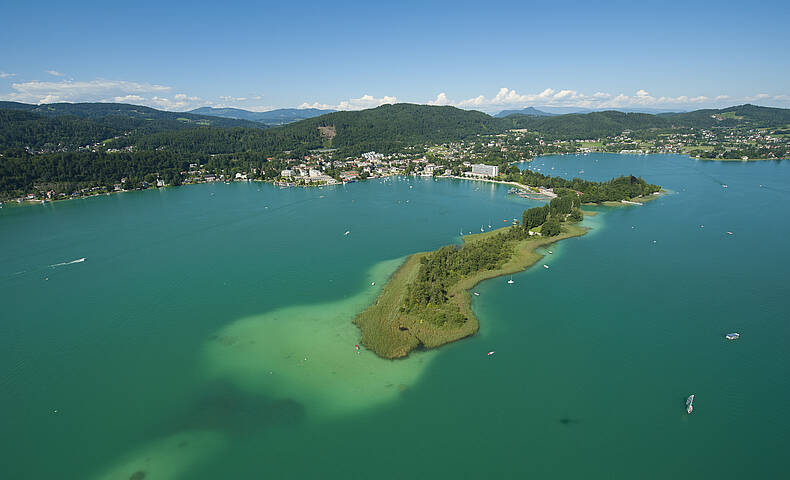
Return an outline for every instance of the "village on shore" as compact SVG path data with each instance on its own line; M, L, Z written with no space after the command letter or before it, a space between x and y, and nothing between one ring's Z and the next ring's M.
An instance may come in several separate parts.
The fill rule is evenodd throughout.
M548 139L537 133L514 129L504 133L477 136L467 140L442 144L407 146L398 152L386 154L373 151L356 156L339 158L335 149L320 149L300 157L291 157L287 153L266 159L271 165L265 170L259 164L237 165L228 170L210 169L207 162L193 163L175 180L166 181L157 174L151 174L129 185L126 177L111 185L87 187L69 192L43 189L9 201L39 203L126 191L186 184L243 181L269 181L281 187L334 185L396 175L415 175L427 177L466 178L496 181L509 165L532 161L536 156L558 154L580 154L597 152L631 154L686 154L693 158L742 161L789 158L790 154L790 136L772 135L760 129L730 129L723 131L692 129L679 133L666 133L649 140L628 130L616 135L595 139L573 140ZM107 149L102 143L80 147L85 150L121 153L115 149ZM545 198L552 198L551 189L541 189L534 192ZM750 157L744 152L759 156Z

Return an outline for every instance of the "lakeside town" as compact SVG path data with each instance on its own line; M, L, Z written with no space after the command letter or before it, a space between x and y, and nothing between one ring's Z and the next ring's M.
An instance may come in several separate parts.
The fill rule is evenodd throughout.
M8 201L19 203L30 202L38 203L126 191L186 184L243 181L270 181L281 187L333 185L396 175L409 175L502 180L513 164L530 161L541 155L590 153L599 152L629 154L686 154L692 158L727 161L778 160L790 157L790 130L744 129L728 128L712 129L691 128L661 133L638 131L625 131L617 135L590 139L554 139L526 130L514 129L503 133L477 136L468 140L441 144L408 146L398 152L387 154L371 151L355 157L339 158L335 149L317 150L298 158L291 158L287 152L259 163L232 158L227 155L208 155L205 162L194 163L174 177L164 178L154 172L138 179L123 178L111 185L95 185L73 190L63 185L37 185L36 190ZM111 148L112 140L79 147L80 151L104 152L110 154L128 151L135 147ZM539 192L543 197L552 196L548 188ZM224 162L211 162L215 157L223 157ZM211 167L218 163L229 168Z

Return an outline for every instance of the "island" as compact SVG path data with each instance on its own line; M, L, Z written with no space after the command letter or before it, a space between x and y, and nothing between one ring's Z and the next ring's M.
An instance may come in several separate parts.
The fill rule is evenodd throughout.
M479 323L471 309L469 291L483 280L523 271L542 257L536 249L563 239L584 235L587 230L579 224L585 214L580 208L585 201L605 202L628 195L632 200L659 192L660 186L649 184L640 178L626 176L599 183L586 181L576 185L585 191L562 187L553 190L560 193L545 205L524 210L520 221L514 220L512 225L489 232L464 236L462 245L446 245L433 252L422 252L411 255L391 277L375 301L353 320L362 332L361 344L380 356L388 359L403 358L416 349L431 349L472 335L478 331ZM529 172L525 178L551 183L563 180Z

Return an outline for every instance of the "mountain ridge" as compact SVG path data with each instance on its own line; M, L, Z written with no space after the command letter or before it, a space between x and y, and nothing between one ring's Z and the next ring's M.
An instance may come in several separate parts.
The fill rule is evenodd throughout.
M336 112L336 110L328 109L305 108L307 109L289 108L276 109L263 112L256 112L238 108L226 107L222 108L212 107L202 107L186 112L189 113L202 115L245 120L263 123L269 125L279 125L315 117L325 114Z

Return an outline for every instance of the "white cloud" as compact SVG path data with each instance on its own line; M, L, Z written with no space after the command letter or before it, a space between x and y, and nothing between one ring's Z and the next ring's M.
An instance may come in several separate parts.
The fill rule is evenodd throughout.
M10 93L0 94L0 99L37 104L63 102L107 102L139 104L167 110L186 110L210 104L199 97L180 93L169 96L172 87L163 85L119 80L98 79L90 81L82 81L64 80L52 82L48 81L33 81L12 83Z
M221 99L226 102L243 102L247 100L247 98L243 97L236 97L225 95L218 97Z
M317 102L311 103L305 102L298 106L299 109L313 108L322 109L347 110L359 110L377 107L386 104L393 104L398 102L397 98L393 96L386 96L379 98L367 94L357 98L352 98L340 102L336 105L325 104Z
M436 99L428 101L428 105L434 105L439 106L448 105L449 101L446 95L446 93L442 92L437 95Z
M113 97L112 102L117 103L139 103L145 101L144 97L137 95L131 94L129 95L119 96Z
M53 76L60 77L66 75L55 70L47 70L46 73Z
M14 76L17 75L13 73L9 73L1 71L0 71L0 78L9 78Z
M180 111L185 110L189 110L208 103L203 101L200 97L193 96L189 96L180 92L171 98L157 96L153 96L149 101L157 108L168 110L176 110Z
M579 101L587 97L575 90L566 89L558 90L547 88L540 92L528 94L521 94L506 87L501 87L495 96L490 99L482 95L457 102L447 102L460 107L471 107L485 110L509 107L524 107L534 105L564 105L570 102Z

